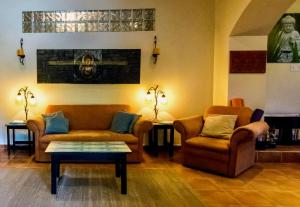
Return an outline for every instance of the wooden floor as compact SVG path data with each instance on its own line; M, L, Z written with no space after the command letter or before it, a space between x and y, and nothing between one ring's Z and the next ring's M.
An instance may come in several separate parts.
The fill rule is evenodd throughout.
M179 175L192 188L195 195L209 207L296 207L300 207L300 163L258 163L253 167L241 175L237 178L232 179L185 167L181 165L181 152L177 150L173 159L169 159L166 152L161 151L158 157L152 156L144 152L144 162L140 164L131 164L127 167L132 169L137 168L149 169L153 168L162 170L171 169ZM33 156L29 157L26 151L19 150L15 154L8 157L5 149L0 149L0 168L49 168L49 163L37 163L33 160ZM84 164L76 167L92 167L99 166L99 164ZM75 164L66 164L69 165L77 165Z

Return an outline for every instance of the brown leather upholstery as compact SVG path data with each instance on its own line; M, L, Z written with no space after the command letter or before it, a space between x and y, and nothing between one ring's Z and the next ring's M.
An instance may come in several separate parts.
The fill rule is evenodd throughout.
M27 125L35 134L35 161L45 162L50 160L49 155L45 153L45 150L50 141L121 141L125 141L133 152L127 155L127 160L130 162L142 162L143 144L143 137L152 127L152 122L147 120L139 119L135 125L132 134L121 134L110 131L111 124L114 114L119 111L130 111L130 107L127 105L49 105L44 113L52 113L58 111L63 111L65 117L69 119L70 130L68 134L51 134L45 135L45 123L41 115L35 118L27 121Z
M174 121L174 127L181 135L182 148L183 154L183 164L188 166L195 167L225 175L229 177L235 177L254 164L255 154L255 141L258 136L264 133L268 130L268 125L264 122L256 122L249 124L252 113L252 110L246 107L215 106L211 106L204 114L204 118L198 116ZM205 119L208 114L221 114L238 115L238 117L233 134L229 140L210 137L201 137L200 135Z
M82 130L80 129L89 130L104 130L110 128L113 116L117 111L129 111L129 105L85 105L87 106L79 105L49 105L46 109L45 113L52 113L58 111L64 111L64 116L69 119L70 126L69 126L71 130Z
M131 134L123 134L115 133L111 131L107 130L72 130L67 134L49 134L44 136L40 138L40 142L43 142L50 143L50 141L123 141L127 143L136 144L138 143L138 138Z
M197 136L199 137L194 137L189 139L185 142L188 146L193 147L200 149L203 149L217 152L222 153L228 153L229 151L229 144L230 144L229 140L223 139L217 139L209 137L203 137Z

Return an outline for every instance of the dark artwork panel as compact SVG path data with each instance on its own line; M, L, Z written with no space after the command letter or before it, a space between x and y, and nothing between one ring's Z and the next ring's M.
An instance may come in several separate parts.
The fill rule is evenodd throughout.
M300 63L300 33L299 35L300 27L300 13L288 13L283 15L274 27L270 33L268 37L268 47L267 62L272 63Z
M266 69L266 51L230 51L230 73L265 73Z
M37 52L37 83L63 83L86 84L140 84L140 71L141 49L60 49L56 50L40 49Z

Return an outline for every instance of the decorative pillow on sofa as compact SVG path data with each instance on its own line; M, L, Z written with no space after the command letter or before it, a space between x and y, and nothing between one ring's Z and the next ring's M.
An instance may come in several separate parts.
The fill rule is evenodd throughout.
M61 115L57 115L55 116L50 116L45 118L46 126L45 133L48 134L64 133L68 133L69 131L69 120L65 118L60 116Z
M117 112L114 116L112 121L111 130L111 131L119 133L132 133L133 127L135 123L138 119L141 116L136 114L125 112Z
M129 127L129 131L127 132L132 133L133 133L133 129L135 124L142 115L135 114L131 114L133 115L133 117L132 121Z
M200 135L202 136L206 136L219 138L228 139L230 138L234 130L234 127L238 116L236 115L208 115L210 116L206 117L202 131Z

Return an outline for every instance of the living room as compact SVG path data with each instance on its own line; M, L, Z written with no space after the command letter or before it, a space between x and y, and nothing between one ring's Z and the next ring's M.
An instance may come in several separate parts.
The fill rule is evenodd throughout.
M298 82L298 74L290 71L291 64L282 64L266 63L265 73L250 74L246 73L233 74L229 72L229 51L267 51L268 34L284 13L297 13L300 9L300 0L273 1L269 0L227 0L149 1L93 0L41 1L31 0L22 2L14 0L3 3L0 21L1 27L0 78L2 89L2 97L0 105L0 115L1 175L0 200L3 206L38 206L42 204L48 206L120 206L163 206L300 206L300 194L298 190L300 166L297 162L289 163L268 163L258 162L251 168L233 178L197 168L193 168L182 165L181 134L175 129L174 142L175 147L174 156L170 158L164 147L159 147L158 157L142 149L143 162L127 165L127 194L123 195L119 193L121 186L119 180L114 178L114 166L110 164L89 164L68 163L61 165L64 172L63 178L58 187L56 196L51 194L50 170L51 166L49 162L36 162L33 152L29 157L26 149L17 150L7 155L7 123L16 120L25 120L24 105L16 100L17 93L26 86L36 99L36 103L28 106L28 120L43 114L49 105L78 105L125 104L130 106L130 111L140 114L144 120L153 120L155 114L153 110L154 103L145 101L145 97L149 89L157 85L167 99L167 104L159 104L157 120L169 123L179 119L203 114L210 107L214 105L227 106L230 99L241 96L245 101L246 106L252 109L261 108L267 113L299 113ZM61 50L125 50L140 50L140 65L135 83L113 82L109 83L63 82L65 75L58 75L56 82L49 79L41 80L38 52L44 50L56 51ZM116 13L124 10L132 12L153 12L151 18L137 21L143 21L143 26L135 28L134 20L128 32L121 29L111 30L112 19L107 20L108 30L95 31L88 29L80 31L76 18L67 23L67 18L60 22L65 25L63 31L36 25L44 25L46 17L37 23L30 19L30 25L24 18L24 11L34 15L39 12L76 12L112 11ZM16 130L16 139L27 139L27 131ZM54 60L57 65L66 60L57 55ZM145 129L143 145L147 146L149 137ZM159 144L163 143L163 133L158 133ZM145 22L152 23L152 28L145 28ZM17 56L16 51L22 48L24 53ZM95 57L95 65L103 63ZM264 10L273 11L268 14L261 14ZM66 24L76 25L73 29ZM88 25L89 21L83 23Z

